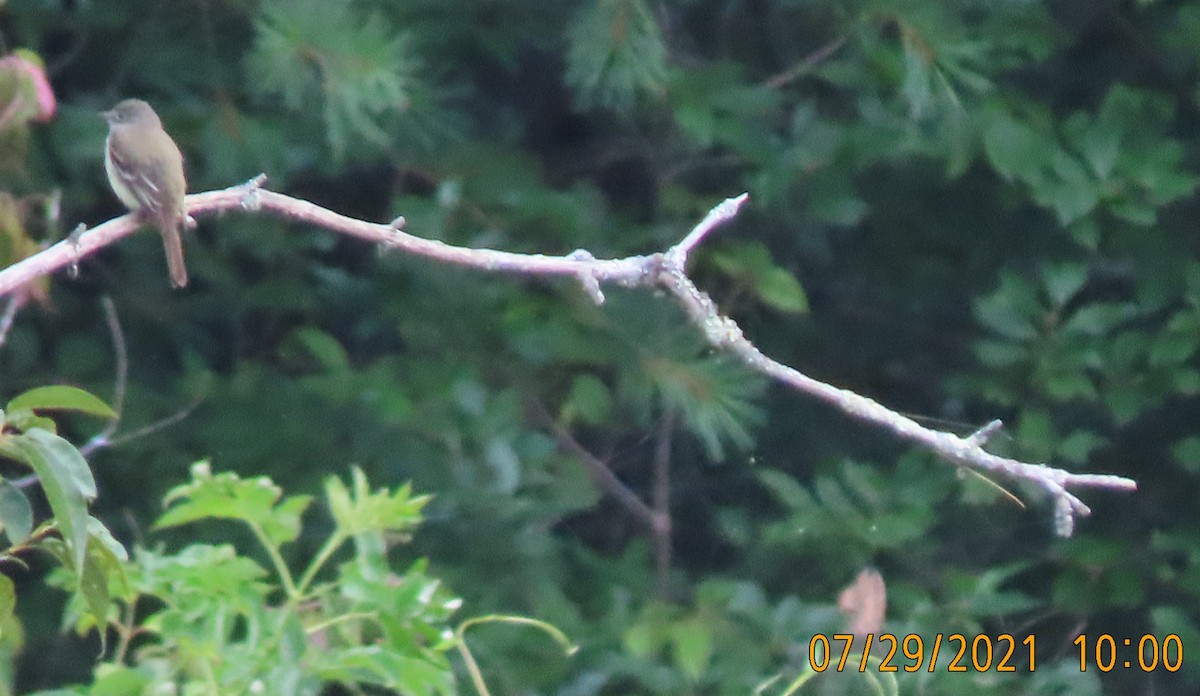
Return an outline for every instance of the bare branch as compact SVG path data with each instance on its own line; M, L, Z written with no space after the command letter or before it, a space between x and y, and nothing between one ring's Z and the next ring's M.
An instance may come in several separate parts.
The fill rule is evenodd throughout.
M660 598L667 598L669 573L672 560L672 520L670 507L671 491L670 465L672 440L674 432L676 417L672 410L666 409L662 416L657 433L653 464L654 472L653 507L657 523L653 530L655 553L656 587Z
M713 347L731 353L749 368L787 386L826 401L852 417L876 424L955 463L1014 479L1030 481L1045 490L1054 501L1055 531L1064 536L1070 535L1077 517L1089 514L1091 509L1067 489L1102 488L1124 491L1136 491L1136 482L1122 476L1097 474L1075 474L1041 464L1027 463L988 453L982 446L992 431L989 426L969 437L933 430L866 397L816 380L765 356L745 337L737 323L721 314L713 301L693 284L684 271L689 253L721 224L734 217L748 198L746 193L718 204L681 242L661 254L613 259L596 259L584 251L564 256L529 255L493 250L460 247L418 237L401 230L402 219L385 225L349 218L303 200L262 189L262 176L244 184L223 190L188 195L186 202L189 215L232 210L266 211L435 261L489 271L572 277L582 281L588 294L600 302L599 284L612 283L628 287L657 286L673 295ZM32 280L69 266L137 230L138 222L128 214L71 237L0 272L0 296L9 295Z
M749 198L749 193L744 193L739 196L725 200L710 210L708 214L678 243L669 249L666 253L667 257L666 262L672 266L685 267L688 255L710 233L722 224L736 216L742 206Z
M106 444L113 447L147 436L181 421L190 416L202 403L202 399L197 399L185 407L170 415L141 427L133 431L111 439Z
M115 305L110 296L105 295L101 301L113 346L116 363L114 382L113 411L114 415L103 430L92 438L79 449L85 458L94 451L108 446L121 421L128 382L128 356L126 344Z
M298 221L322 227L372 243L452 264L492 271L578 276L585 271L598 282L614 282L626 285L642 284L648 266L645 256L611 260L586 260L563 256L530 255L484 249L458 247L408 234L389 224L378 224L347 217L303 200L259 188L257 180L223 190L192 194L185 199L188 215L195 215L234 210L267 211ZM0 296L7 295L31 280L70 266L138 230L140 224L133 214L127 214L85 231L0 271Z
M1094 487L1128 491L1136 490L1136 482L1125 477L1097 474L1075 474L1041 464L1026 463L992 454L981 447L985 437L969 436L964 438L948 432L933 430L862 395L824 383L767 357L745 338L740 328L733 320L721 315L713 301L693 284L680 267L670 267L664 261L671 255L667 252L658 278L659 284L674 295L693 322L700 326L710 344L734 355L750 368L798 390L830 403L850 416L882 426L904 439L917 443L951 462L1034 483L1048 492L1055 502L1055 528L1060 535L1069 537L1076 517L1090 515L1090 509L1067 489L1071 487ZM983 434L991 434L986 425Z
M576 440L567 430L557 423L541 402L531 401L531 405L537 416L552 431L559 448L575 456L583 463L596 487L602 492L612 496L623 508L641 522L652 532L656 533L662 525L655 512L618 478L607 465Z
M848 36L841 36L826 44L807 56L797 64L787 70L772 77L765 82L766 86L773 88L781 88L801 76L809 72L819 64L831 57L846 43Z

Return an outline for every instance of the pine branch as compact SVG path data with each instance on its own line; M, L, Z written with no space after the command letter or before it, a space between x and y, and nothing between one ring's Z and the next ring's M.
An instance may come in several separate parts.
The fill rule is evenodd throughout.
M989 453L982 448L994 427L964 437L926 427L862 395L821 382L767 357L745 337L737 323L721 314L712 299L694 285L685 270L688 255L718 227L735 216L748 199L747 193L718 204L681 242L660 254L613 259L597 259L583 249L564 256L527 255L495 250L458 247L404 233L402 217L386 225L349 218L306 201L260 188L266 177L261 176L240 186L186 196L187 211L194 215L232 210L265 211L443 263L485 270L532 275L572 277L580 281L586 294L597 302L604 302L601 283L664 289L676 299L711 346L735 356L749 368L787 386L827 402L852 417L880 426L939 455L945 460L1012 479L1029 481L1045 490L1054 502L1055 530L1062 536L1071 536L1077 517L1089 515L1091 510L1069 489L1098 488L1126 491L1136 490L1136 481L1119 475L1077 474L1040 464L1027 463ZM37 278L76 264L101 248L135 232L140 226L133 215L125 215L69 238L0 271L0 297L9 295Z

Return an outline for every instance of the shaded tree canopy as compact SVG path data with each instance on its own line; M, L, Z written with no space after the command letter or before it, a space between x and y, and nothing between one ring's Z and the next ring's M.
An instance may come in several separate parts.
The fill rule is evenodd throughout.
M289 494L346 499L329 477L432 495L386 498L425 521L397 526L413 543L392 549L391 566L438 578L461 600L460 618L504 612L549 622L581 646L564 659L542 635L509 626L473 627L470 642L492 693L626 694L781 693L807 662L812 638L865 620L837 598L870 565L888 592L881 633L1013 637L1015 672L896 674L900 693L1187 693L1200 678L1192 663L1144 672L1122 640L1172 636L1199 648L1200 553L1194 484L1200 459L1197 183L1200 4L1189 2L741 2L602 0L569 3L320 1L35 3L0 2L0 189L0 261L6 266L48 243L125 213L104 182L102 110L129 96L150 101L184 153L190 192L227 188L265 172L271 188L355 217L461 246L614 259L666 250L721 200L747 191L749 204L693 253L691 276L769 357L943 428L969 433L996 417L1007 425L987 446L996 453L1082 473L1112 473L1138 480L1138 492L1084 495L1093 512L1068 540L1055 537L1048 499L1033 486L982 478L765 379L711 348L678 307L646 292L609 288L598 306L572 281L495 275L438 264L270 215L206 216L184 237L191 285L171 291L158 238L146 231L32 287L0 346L2 401L39 385L70 383L112 402L119 359L127 360L120 428L88 457L99 490L92 510L126 546L173 550L228 537L224 526L150 528L169 490L176 506L205 488L192 463L207 458L215 471L270 477ZM64 598L32 567L11 566L23 636L2 630L12 691L93 684L99 641L60 633ZM352 523L334 516L294 527L282 560L301 565ZM859 674L826 672L797 693L860 693L871 687ZM1098 670L1094 640L1109 634L1132 669ZM98 430L95 420L64 416L58 434L80 445ZM31 77L41 73L54 95L53 116ZM464 663L450 659L461 693L470 690Z

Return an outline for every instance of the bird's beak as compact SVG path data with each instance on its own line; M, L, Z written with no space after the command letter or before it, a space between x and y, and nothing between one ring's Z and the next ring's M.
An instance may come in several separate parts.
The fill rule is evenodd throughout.
M112 110L108 111L99 112L99 116L107 122L111 123L115 114Z

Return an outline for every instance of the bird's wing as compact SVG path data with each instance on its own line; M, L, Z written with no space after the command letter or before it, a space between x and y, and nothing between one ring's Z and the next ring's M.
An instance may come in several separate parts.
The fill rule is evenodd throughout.
M141 153L145 148L122 147L122 140L128 138L130 134L123 132L113 133L112 137L115 142L110 143L109 156L113 163L114 174L132 195L136 197L142 209L159 219L171 219L179 215L182 210L184 190L174 182L182 182L182 158L176 144L162 131L154 133L151 137L159 141L153 150L161 156L145 158L135 157L132 153ZM173 180L168 175L171 167L180 169L180 176Z

